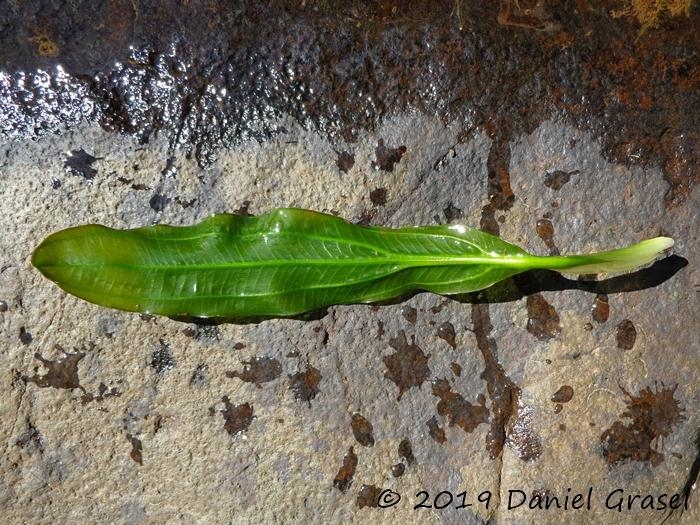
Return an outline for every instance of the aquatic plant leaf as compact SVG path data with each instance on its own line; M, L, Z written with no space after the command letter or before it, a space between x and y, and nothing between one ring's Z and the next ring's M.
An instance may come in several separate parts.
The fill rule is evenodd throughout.
M292 316L338 304L369 303L393 299L418 290L444 294L459 294L483 289L512 275L531 269L547 269L575 273L622 272L647 264L673 245L673 239L658 237L626 248L587 255L561 256L535 256L490 234L456 225L392 228L357 226L335 216L299 209L276 209L262 216L215 215L194 226L179 227L159 225L127 230L117 230L94 224L65 229L49 236L36 248L31 262L40 272L69 293L96 304L122 310L180 317L240 319L273 316Z

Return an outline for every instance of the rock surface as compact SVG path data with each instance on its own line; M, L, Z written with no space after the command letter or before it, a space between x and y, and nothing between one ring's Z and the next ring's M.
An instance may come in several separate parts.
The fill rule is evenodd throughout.
M640 498L627 510L627 496L681 492L700 461L696 437L700 428L699 275L693 264L700 256L700 189L670 179L668 158L635 163L633 147L626 162L611 154L611 138L556 112L500 133L481 114L414 110L408 104L371 116L372 126L358 126L350 136L316 127L298 116L273 111L259 117L270 134L219 145L206 164L173 141L171 133L115 134L89 118L65 121L58 134L8 134L0 149L0 211L5 220L0 237L1 444L0 514L7 523L62 523L92 520L107 523L512 523L659 523L665 511L640 509ZM630 275L576 281L542 271L511 279L483 293L449 298L423 293L391 306L334 306L321 319L201 326L157 317L107 310L67 295L30 267L31 251L49 232L92 221L121 229L155 223L190 224L218 212L262 213L284 205L334 212L355 223L394 226L452 222L489 229L537 254L586 252L621 246L661 234L675 238L674 255ZM590 487L591 509L531 511L527 504L553 497L572 503L577 492L585 503ZM692 491L689 509L676 522L700 523L700 497ZM501 24L522 45L529 29ZM545 29L564 38L555 16L549 12ZM699 158L694 138L677 139L691 148L684 159ZM623 511L606 509L606 496L612 506L624 496ZM516 19L501 11L499 22Z

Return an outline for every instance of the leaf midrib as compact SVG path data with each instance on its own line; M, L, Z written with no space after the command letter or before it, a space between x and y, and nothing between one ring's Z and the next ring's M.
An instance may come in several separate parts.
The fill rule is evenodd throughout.
M468 266L484 264L503 266L520 267L527 267L527 257L515 255L504 257L457 257L453 256L439 257L432 256L424 257L398 258L358 258L336 259L332 258L324 259L266 259L255 261L230 261L218 263L203 263L187 264L178 262L159 264L97 263L79 263L49 264L41 265L42 268L62 268L66 267L85 268L117 268L151 270L206 270L269 267L306 266L362 266L397 265L402 269L425 267L452 266Z

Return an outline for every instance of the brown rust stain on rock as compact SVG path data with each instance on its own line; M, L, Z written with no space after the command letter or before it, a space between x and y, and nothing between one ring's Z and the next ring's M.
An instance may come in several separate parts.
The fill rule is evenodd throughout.
M394 148L385 146L384 140L380 138L375 149L376 160L372 162L372 167L376 170L380 170L389 172L393 171L394 167L401 159L406 152L406 147L402 145Z
M302 401L307 402L311 407L311 401L317 396L320 391L319 386L322 376L318 369L308 364L308 367L304 370L288 376L289 380L289 387L292 391L296 399Z
M460 377L462 372L462 368L460 364L455 362L450 363L450 365L452 371L455 376Z
M353 413L351 420L351 429L356 440L362 445L366 447L372 447L375 443L373 435L373 429L371 423L363 416L359 413Z
M456 335L454 327L452 323L445 321L438 327L437 336L446 341L453 349L457 349L456 340L455 342Z
M636 328L630 319L624 319L616 326L616 339L618 348L625 350L629 350L632 349L636 341L637 333Z
M437 405L437 410L439 414L447 418L449 426L458 426L468 433L473 432L476 427L483 423L487 423L489 418L489 412L485 405L486 397L480 394L478 397L478 404L475 405L464 399L462 395L451 390L449 382L445 379L437 379L432 382L433 395L438 396L440 400Z
M129 455L132 460L139 465L143 466L143 448L142 443L140 439L127 433L126 438L131 443L132 448Z
M34 357L40 361L48 370L44 375L35 374L31 377L21 376L25 382L32 382L42 388L47 387L71 390L77 388L81 390L85 393L85 389L80 385L78 369L79 362L85 357L86 353L76 350L76 353L68 353L64 349L56 344L54 348L61 352L61 357L53 361L46 359L39 353L35 353Z
M373 205L378 207L386 205L387 199L387 188L381 187L370 191L369 197Z
M346 151L342 151L337 153L337 157L336 164L339 170L344 173L348 173L354 165L355 161L354 153Z
M555 337L561 332L560 319L554 308L539 292L528 296L526 302L528 314L527 331L540 340L546 341Z
M352 445L348 450L343 459L343 463L334 479L333 483L334 487L344 493L349 489L353 481L358 461L357 455L355 454Z
M370 485L364 484L361 488L359 493L357 497L356 504L358 508L370 507L377 508L379 505L379 499L381 492L382 494L383 489L375 486L376 485Z
M401 313L404 318L411 324L415 324L417 320L417 309L408 305L404 305L401 309Z
M411 442L408 439L404 438L399 444L398 448L398 452L400 456L406 460L406 462L409 466L413 464L416 460L412 450Z
M600 324L604 323L608 320L610 313L610 308L609 304L608 295L603 293L597 293L594 303L591 309L591 313L593 320Z
M435 416L434 416L425 423L429 430L429 434L433 440L440 444L444 444L446 440L446 435L444 429L440 427Z
M227 396L223 396L222 401L224 404L224 408L221 412L224 419L224 429L232 436L237 436L247 430L255 417L253 408L248 402L236 405L232 404Z
M552 15L547 8L547 3L538 1L501 0L497 20L499 24L522 29L547 32L552 32L558 30L559 26L553 19Z
M562 385L551 397L551 401L557 403L567 403L573 398L574 394L574 389L569 385Z
M488 394L491 400L491 410L490 427L487 435L486 447L492 460L499 457L506 442L507 426L512 418L517 417L519 401L521 390L507 375L498 361L498 356L496 342L491 336L492 324L491 326L488 304L477 303L472 305L472 320L477 341L477 345L481 352L486 366L480 377L486 381Z
M642 389L636 397L620 386L627 398L626 402L627 408L620 417L630 420L629 422L615 421L610 428L604 431L600 438L603 450L603 456L609 464L614 464L627 459L644 462L648 462L653 466L659 465L664 459L664 455L656 450L653 445L658 438L669 435L677 423L684 419L683 410L674 396L677 386L668 388L663 385L660 391L657 386L654 391L649 387Z
M280 377L282 373L282 365L277 359L266 356L252 358L250 361L242 361L243 370L239 371L227 371L226 376L230 378L238 378L245 382L252 383L257 387L261 388L262 383L270 382Z
M549 218L542 218L536 222L536 231L541 240L544 242L548 249L550 255L559 255L560 253L553 240L554 232L553 224Z
M396 352L383 358L387 371L384 376L395 383L398 387L399 391L397 399L400 400L404 392L413 387L420 388L423 383L427 380L430 374L428 363L430 355L424 353L420 347L415 344L415 338L413 335L411 344L409 344L406 338L405 332L401 330L396 338L391 338L389 344Z

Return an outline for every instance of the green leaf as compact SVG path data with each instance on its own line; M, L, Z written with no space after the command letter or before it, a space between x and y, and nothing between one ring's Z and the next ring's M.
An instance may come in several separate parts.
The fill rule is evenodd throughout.
M176 227L161 225L121 231L97 225L84 225L56 232L44 240L33 253L32 263L39 271L69 293L96 304L122 310L181 317L244 319L271 316L292 316L338 304L368 303L388 300L419 290L443 294L457 294L480 290L520 272L538 268L577 273L622 272L647 264L673 245L673 239L661 237L641 242L631 247L588 255L564 256L535 256L490 234L456 225L444 225L393 229L353 225L338 217L301 209L278 209L261 216L215 215L194 226Z

